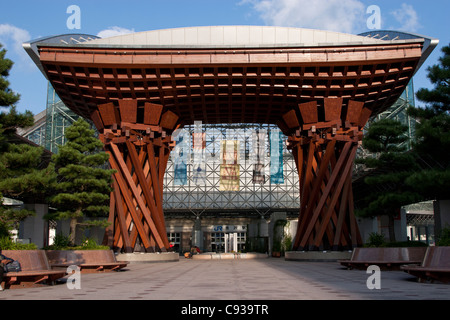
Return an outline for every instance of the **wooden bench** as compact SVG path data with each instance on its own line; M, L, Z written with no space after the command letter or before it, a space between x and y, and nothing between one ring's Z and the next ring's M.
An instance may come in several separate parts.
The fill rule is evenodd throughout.
M118 271L127 266L129 262L125 261L117 261L112 250L46 250L50 265L53 269L66 268L70 266L75 265L79 267L82 273L89 273L105 271Z
M63 271L56 271L51 269L46 254L45 250L3 250L2 254L7 257L20 262L22 271L18 272L9 272L4 274L4 288L29 287L47 284L48 285L53 285L56 280L65 276L67 272Z
M412 264L419 264L423 261L427 248L428 247L396 247L394 248L355 248L350 260L339 260L340 264L350 269L356 268L359 269L364 269L371 265L376 265L385 270L399 270L401 265Z
M401 270L418 277L419 282L428 281L433 281L435 280L447 283L450 282L450 247L429 247L423 260L421 264L414 266L401 266Z

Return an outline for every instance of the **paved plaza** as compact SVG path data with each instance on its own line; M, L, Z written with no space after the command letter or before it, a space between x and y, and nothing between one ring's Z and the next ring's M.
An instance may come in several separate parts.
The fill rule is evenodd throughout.
M202 300L367 300L450 300L450 285L441 283L418 283L416 278L402 271L381 271L381 289L368 289L367 280L372 275L363 270L347 270L336 262L311 262L289 261L274 258L246 260L191 260L180 257L180 261L163 263L130 263L124 271L92 274L81 274L80 282L81 288L70 290L65 282L52 286L6 290L0 292L0 300L187 300L191 301Z

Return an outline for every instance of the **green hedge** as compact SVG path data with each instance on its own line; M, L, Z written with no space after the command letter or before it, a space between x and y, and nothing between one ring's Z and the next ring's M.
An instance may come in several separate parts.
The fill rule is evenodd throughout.
M0 238L0 248L3 250L34 250L38 249L36 245L33 243L28 244L16 243L13 241L8 237L4 237Z
M437 245L440 246L450 246L450 227L446 227L442 229L439 239L437 241Z
M368 242L363 246L366 247L426 247L429 245L425 243L418 241L406 241L388 242L382 234L377 233L373 232L369 236Z
M50 246L43 248L45 250L110 250L110 247L97 244L94 239L85 239L81 245L75 246L66 241L64 236L56 236L54 244ZM17 243L12 240L8 237L0 237L0 248L3 250L38 250L37 245L33 243L27 244Z
M110 250L110 247L97 244L95 240L88 238L83 240L81 245L74 245L70 243L69 237L59 234L55 236L53 244L43 249L50 250Z
M428 245L426 243L418 241L404 241L400 242L389 242L382 245L379 247L428 247Z

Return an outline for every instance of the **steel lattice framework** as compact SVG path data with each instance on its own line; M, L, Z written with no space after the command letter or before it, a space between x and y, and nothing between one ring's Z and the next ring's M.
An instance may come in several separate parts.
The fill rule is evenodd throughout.
M291 209L298 208L300 204L299 186L296 171L295 161L292 155L285 146L283 152L283 170L285 178L283 184L275 184L270 182L269 131L279 129L273 125L251 125L205 125L203 129L205 133L205 141L206 145L204 158L205 180L197 183L193 177L194 163L192 152L188 154L187 183L183 185L176 185L173 159L169 159L168 167L164 179L164 206L165 212L187 211L197 215L210 211L215 213L230 211L238 212L242 210L251 210L262 215L269 210L276 209ZM220 160L219 153L221 140L231 139L240 141L240 187L239 192L220 191ZM252 143L252 133L258 130L265 131L264 169L264 183L257 183L253 181L254 160L251 155L254 147ZM193 146L192 137L194 131L193 125L185 128L188 132L187 136L191 138L187 145Z

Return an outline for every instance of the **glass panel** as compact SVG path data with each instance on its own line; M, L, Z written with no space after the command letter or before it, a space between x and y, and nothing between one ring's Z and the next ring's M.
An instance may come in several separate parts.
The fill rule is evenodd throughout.
M46 112L45 145L44 143L45 148L53 152L53 153L57 153L58 145L62 145L66 143L66 140L64 135L65 129L68 127L80 117L68 108L67 108L58 96L53 88L49 82L48 86L47 101Z
M238 209L259 208L298 208L300 203L298 175L294 159L284 142L287 138L281 134L277 140L281 149L278 153L279 170L276 172L283 172L284 181L278 180L279 184L271 183L270 174L270 132L279 130L276 125L260 124L204 124L200 127L205 137L204 156L205 182L201 184L196 183L193 172L195 164L192 139L196 126L185 126L188 148L183 148L183 154L176 146L170 157L164 179L163 205L165 210L176 209L194 210L208 208ZM239 191L220 191L221 143L225 141L239 141L238 160L237 158L239 177ZM180 171L180 161L185 159L187 168ZM254 137L256 132L263 133L258 138ZM255 167L258 171L255 177Z

